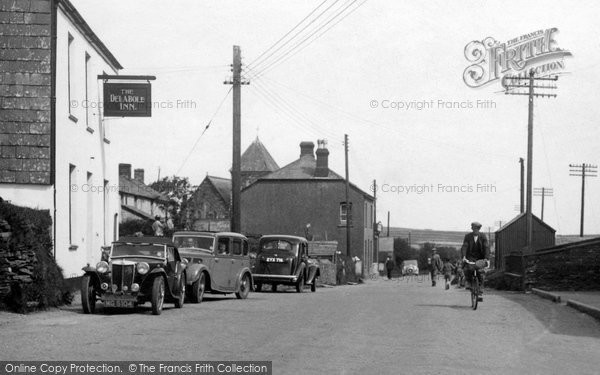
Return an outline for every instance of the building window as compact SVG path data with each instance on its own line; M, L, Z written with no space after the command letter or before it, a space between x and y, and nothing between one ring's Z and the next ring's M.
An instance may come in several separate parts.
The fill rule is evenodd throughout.
M346 202L341 202L340 205L340 225L346 225L348 220L348 224L351 225L352 223L352 203L347 204Z
M85 98L86 124L89 129L90 127L90 123L89 118L90 114L89 95L89 78L90 80L89 73L90 69L89 69L91 57L86 51L85 56Z
M75 91L74 86L75 81L73 77L74 63L73 61L74 55L73 49L74 43L73 44L74 39L72 35L68 32L68 40L67 59L67 63L68 95L68 111L70 118L76 120L76 119L72 114L72 109L73 107L72 102L74 98Z
M69 226L69 243L73 245L73 234L74 230L73 225L74 223L73 218L76 211L75 196L75 191L79 190L75 187L76 181L76 168L73 164L69 164L69 201L68 199L69 207L68 216Z

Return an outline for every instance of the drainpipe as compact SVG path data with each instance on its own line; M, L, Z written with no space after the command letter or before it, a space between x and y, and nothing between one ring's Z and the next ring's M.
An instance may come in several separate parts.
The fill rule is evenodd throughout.
M51 74L50 110L51 139L50 144L50 161L51 165L50 172L50 183L52 184L53 192L53 256L56 261L56 235L57 231L56 218L56 214L57 210L56 205L56 125L56 85L57 37L57 16L58 0L51 0L51 18L50 25L51 29L50 34Z

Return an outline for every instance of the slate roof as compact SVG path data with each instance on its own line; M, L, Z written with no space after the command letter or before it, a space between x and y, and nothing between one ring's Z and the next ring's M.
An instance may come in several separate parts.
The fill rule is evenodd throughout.
M259 141L258 136L255 141L245 150L241 157L241 172L247 172L274 171L279 169L279 167L263 144Z
M231 180L224 178L212 176L206 176L205 180L208 180L215 188L219 194L223 199L228 206L230 204L231 196Z
M119 178L119 193L128 194L132 195L162 202L166 203L170 200L166 195L158 192L140 181L121 175Z
M260 179L316 179L343 180L344 178L331 170L330 169L327 177L315 177L314 174L316 167L316 158L312 155L307 154L300 157L300 158L278 170L261 177Z

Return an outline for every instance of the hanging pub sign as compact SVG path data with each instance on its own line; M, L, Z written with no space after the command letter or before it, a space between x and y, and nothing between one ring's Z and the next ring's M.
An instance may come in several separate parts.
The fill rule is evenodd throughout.
M100 79L105 79L103 87L104 95L103 105L104 104L104 117L151 117L152 104L151 97L151 85L149 79L156 79L151 76L111 76L103 75L97 77ZM146 83L129 83L119 82L121 83L106 82L109 80L130 80L135 79L140 80L149 80Z

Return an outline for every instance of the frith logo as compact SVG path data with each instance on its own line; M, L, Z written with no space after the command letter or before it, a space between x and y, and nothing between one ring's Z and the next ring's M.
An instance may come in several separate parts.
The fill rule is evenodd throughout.
M544 30L539 30L510 40L504 44L491 37L486 38L481 41L473 41L466 45L464 52L466 59L473 64L466 68L463 74L464 82L470 87L476 88L500 79L507 74L522 76L526 77L530 71L534 71L536 76L543 76L561 71L565 68L564 58L572 56L571 52L558 47L555 37L558 32L557 27Z

